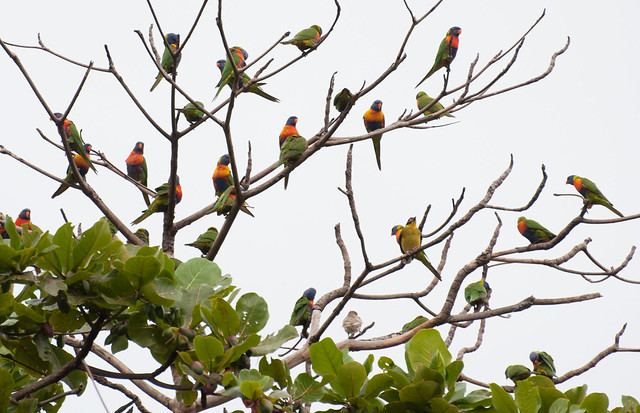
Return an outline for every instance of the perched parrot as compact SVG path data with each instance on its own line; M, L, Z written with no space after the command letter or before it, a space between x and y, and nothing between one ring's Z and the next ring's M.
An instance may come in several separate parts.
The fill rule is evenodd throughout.
M479 311L482 305L486 303L487 296L491 289L489 285L486 281L480 280L480 281L472 283L467 286L464 291L465 300L471 305L473 306L475 311Z
M546 376L551 378L556 376L556 372L554 364L553 359L550 355L543 351L538 352L534 351L531 352L529 357L533 364L533 373Z
M307 337L307 329L310 323L312 309L313 311L314 300L316 293L316 289L312 287L304 291L303 296L296 301L290 320L290 325L294 326L303 325L302 336Z
M73 122L68 119L65 119L64 124L64 129L66 137L69 143L70 148L81 156L85 162L93 171L97 173L97 172L90 159L89 153L86 149L84 142L77 128ZM54 116L59 119L62 118L63 114L55 112Z
M208 214L213 212L217 212L217 215L227 215L231 210L236 200L236 196L233 187L229 187L229 189L222 194L218 199L211 210L206 213ZM253 217L254 217L253 213L248 209L253 207L244 202L240 209L243 212Z
M222 214L226 215L231 210L236 198L234 191L234 180L229 167L230 159L229 154L225 154L220 157L212 177L215 193L218 199L214 208L207 213L217 212L219 216ZM240 209L242 211L253 217L254 216L248 209L249 205L245 202Z
M416 317L411 321L403 325L401 332L405 332L409 331L418 326L421 325L427 321L429 319L421 315L420 315Z
M287 137L295 135L300 135L296 127L298 119L296 116L290 116L287 120L285 125L282 130L279 136L279 148L281 149Z
M169 48L165 44L165 47L160 65L164 69L167 74L171 75L173 71L173 60L172 53L179 48L180 38L179 34L172 33L168 33L165 37ZM160 82L163 77L162 73L159 71L155 81L150 90L152 92ZM177 57L176 67L180 63L181 57L181 52Z
M216 86L219 89L214 97L214 101L219 94L223 88L227 84L231 85L233 80L234 75L234 71L227 58L223 64L218 61L217 65L221 72L221 77L219 81ZM246 66L246 60L249 54L243 48L235 46L229 49L230 53L235 64L236 68L240 69Z
M20 213L17 218L14 222L16 227L21 228L23 224L27 224L28 225L28 229L31 230L31 212L29 208L24 208Z
M353 97L352 93L346 88L343 88L342 91L335 95L333 102L336 109L340 112L344 111Z
M134 225L138 224L154 213L159 212L165 212L169 201L169 183L165 183L155 189L156 193L156 197L147 209L142 214L131 223ZM181 201L183 195L180 183L179 177L176 175L176 205Z
M533 244L548 242L549 241L557 236L551 232L537 222L536 221L527 219L523 216L518 218L517 225L519 232Z
M459 36L461 33L460 27L454 26L449 29L445 37L441 42L433 65L429 72L425 76L416 86L417 87L428 78L442 67L446 67L448 72L451 63L456 56L459 43Z
M76 154L74 157L74 162L81 176L84 178L88 172L89 166L80 154ZM73 173L71 165L69 165L67 169L67 173L64 181L70 184L78 184ZM54 193L50 198L54 198L60 195L68 189L69 185L63 183ZM88 154L91 148L91 144L88 143L84 144L84 148L87 154Z
M209 251L215 240L218 234L217 228L213 227L209 227L206 232L200 234L194 242L186 244L184 245L194 247L200 250L205 256Z
M596 184L586 178L584 178L574 175L572 175L567 178L566 184L572 184L581 195L589 201L588 208L595 204L603 205L620 217L624 217L624 215L613 207L612 203L607 199L597 187Z
M145 186L147 186L147 182L148 174L146 160L143 155L144 151L144 142L138 141L129 155L126 160L127 172L128 176ZM149 206L150 202L149 195L145 192L141 191L146 205Z
M314 46L319 39L322 34L322 29L318 25L314 25L310 27L299 32L295 35L293 39L281 42L281 44L292 44L298 47L299 50L303 52L308 49Z
M140 228L134 232L134 236L135 235L147 246L151 245L150 244L149 237L149 231L143 228ZM131 244L131 242L127 241L127 244Z
M382 100L375 100L370 109L366 111L363 117L365 127L367 132L369 133L385 127L385 121L383 112L381 110L382 104ZM380 133L371 137L373 143L376 159L379 170L381 170L381 143L382 133Z
M277 166L283 165L286 168L300 157L308 147L307 141L304 137L297 135L291 135L285 139L281 146L280 157ZM286 174L284 178L284 188L287 189L288 184L289 174Z
M248 92L256 94L264 98L273 102L279 102L279 99L267 93L260 88L265 83L253 83L247 90ZM241 75L241 79L239 83L238 88L240 88L251 81L251 77L243 72ZM216 64L222 73L226 64L226 60L218 60ZM231 77L227 84L228 84L231 89L233 80L233 71Z
M525 366L521 365L511 365L506 368L505 373L505 377L512 380L515 384L517 381L526 380L531 374L531 370Z
M119 232L116 226L105 216L99 219L102 221L106 222L112 235L113 236L114 236Z
M348 315L344 319L342 324L343 328L348 335L349 338L353 338L360 330L362 325L362 320L358 315L356 311L349 311Z
M417 105L419 110L421 110L432 102L434 99L427 95L425 92L421 91L416 95ZM424 116L435 113L445 108L441 103L437 102L433 106L424 112ZM454 116L446 112L441 116L454 117Z
M175 109L179 112L182 113L187 121L192 124L198 121L203 118L204 114L201 110L197 109L197 108L193 103L189 102L181 109ZM197 101L196 102L198 105L204 108L203 102Z
M8 239L10 238L4 227L3 223L0 223L0 238L4 239ZM0 212L0 221L1 219L4 223L5 219L6 219L4 214Z
M407 222L405 226L397 225L392 228L391 236L392 235L396 236L396 240L400 247L402 253L406 253L421 247L421 234L415 223L415 217L411 217ZM412 256L420 261L440 280L442 280L441 276L428 260L424 251L419 251Z

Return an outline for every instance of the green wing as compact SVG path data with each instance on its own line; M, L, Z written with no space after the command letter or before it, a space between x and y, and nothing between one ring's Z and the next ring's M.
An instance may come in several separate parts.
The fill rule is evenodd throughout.
M310 314L308 310L309 302L307 298L303 296L296 301L291 317L290 321L290 325L301 325L309 318Z
M479 302L481 302L486 299L487 293L486 289L481 281L479 281L470 284L466 287L464 293L466 301L470 304L474 305Z

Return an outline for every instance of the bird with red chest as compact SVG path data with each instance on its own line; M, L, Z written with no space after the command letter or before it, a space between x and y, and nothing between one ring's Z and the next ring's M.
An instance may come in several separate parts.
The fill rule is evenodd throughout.
M290 116L287 120L285 125L282 130L279 136L279 148L282 148L282 146L287 137L295 135L300 135L296 127L298 119L296 116Z
M148 171L147 168L146 160L143 154L144 152L144 143L140 141L135 144L135 146L125 161L127 166L127 172L128 176L145 186L147 186ZM148 207L150 204L150 200L148 194L142 191L144 201Z

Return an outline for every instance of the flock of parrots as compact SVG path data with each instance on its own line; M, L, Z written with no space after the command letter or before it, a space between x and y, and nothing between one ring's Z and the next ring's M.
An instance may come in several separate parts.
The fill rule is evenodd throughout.
M235 201L234 182L229 166L230 158L226 153L219 160L212 176L217 201L209 213L227 214ZM279 136L280 156L277 166L287 166L297 160L307 148L307 142L296 129L298 118L292 115L287 120ZM91 144L85 143L73 122L65 118L63 125L70 149L76 153L73 160L80 174L84 179L90 169L97 172L90 159ZM513 381L524 380L534 373L552 378L556 375L552 357L546 353L533 351L530 355L533 371L522 365L510 365L505 372L505 376ZM451 27L441 42L433 66L416 87L440 69L449 67L456 55L461 31L460 27ZM566 180L587 200L589 209L593 204L603 205L617 215L623 217L592 181L572 174ZM422 235L414 217L410 217L405 226L397 225L392 228L391 235L395 237L402 253L408 253L421 247ZM316 293L316 288L308 288L296 302L290 320L290 325L303 327L302 336L306 338ZM143 142L137 142L126 160L128 176L146 187L148 175ZM550 242L556 235L535 221L521 216L517 222L518 231L532 244ZM155 212L166 212L169 196L169 184L165 183L156 188L156 196L151 203L147 192L141 191L147 208L132 224L138 224ZM487 302L491 289L486 281L481 280L468 285L464 292L465 299L477 312ZM304 52L314 46L323 32L319 26L314 25L296 34L291 40L280 42L294 45ZM375 100L363 117L367 133L386 127L381 100ZM167 45L162 56L161 67L170 75L174 69L172 53L179 47L180 36L169 32L165 37ZM219 230L211 226L193 242L185 245L195 247L206 255L216 238ZM216 98L225 85L231 87L236 82L233 69L228 59L216 62L221 74ZM343 327L351 339L361 330L362 321L355 311L350 311L343 322ZM204 114L193 103L189 103L179 111L190 124L201 120ZM347 108L353 96L349 90L345 88L335 96L333 104L340 113ZM230 53L235 66L240 69L246 66L247 52L239 47L231 47ZM429 261L424 251L417 251L407 261L415 258L426 266L436 278L443 280L436 269ZM78 184L69 165L64 182L53 194L52 198L59 196L71 185ZM280 100L261 89L262 83L254 83L245 90L274 102ZM25 207L14 222L19 227L25 224L31 229L31 210ZM434 100L424 92L419 92L415 98L420 111ZM381 170L380 145L382 134L372 136L377 165ZM404 325L402 331L408 331L428 320L424 316L419 317ZM148 245L150 233L141 227L135 234ZM437 102L424 112L425 117L445 108ZM238 89L251 81L250 76L243 72L237 85ZM177 176L176 189L176 203L182 200L182 190ZM154 90L164 76L159 72L150 90ZM0 224L0 236L4 239L10 238ZM253 217L246 203L240 209ZM284 188L288 186L288 174L284 179ZM54 113L59 120L63 114ZM445 112L443 116L453 116ZM180 62L180 53L176 64Z

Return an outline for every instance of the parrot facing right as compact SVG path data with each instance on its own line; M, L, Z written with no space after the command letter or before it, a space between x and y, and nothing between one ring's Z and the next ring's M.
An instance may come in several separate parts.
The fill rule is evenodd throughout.
M517 381L526 380L531 374L531 370L525 366L521 365L511 365L506 368L505 373L505 377L512 380L515 384Z
M310 323L311 313L313 309L316 292L315 288L311 287L304 291L303 295L296 301L290 320L290 325L294 326L303 325L302 336L307 337L307 329Z
M343 88L341 92L337 93L334 98L333 103L336 109L340 112L344 111L353 97L352 93L346 88Z
M77 154L81 155L86 164L95 172L97 172L90 159L89 153L86 149L83 139L74 123L67 118L64 122L63 128L71 150L75 151ZM53 115L60 120L63 116L63 114L57 112Z
M166 42L170 47L165 46L160 65L164 69L167 74L171 75L173 71L173 60L172 53L179 48L180 38L180 34L169 33L165 36ZM162 73L159 71L155 81L150 90L150 92L154 90L157 85L159 84L163 77ZM177 57L176 68L181 59L181 53Z
M194 242L186 244L184 245L194 247L200 250L204 256L207 254L211 248L218 234L217 228L213 227L209 227L204 233L200 234Z
M277 166L284 165L285 169L291 164L298 160L300 157L308 147L307 141L304 137L297 135L291 135L286 138L281 145L280 158ZM284 175L284 186L286 191L288 184L289 174Z
M290 116L287 120L285 125L282 130L279 136L279 148L282 148L282 146L287 137L295 135L300 135L296 127L298 119L296 116Z
M482 305L487 303L488 294L491 290L489 285L486 281L480 280L480 281L472 283L467 286L464 291L465 300L474 307L475 312L479 311Z
M133 179L146 187L148 175L146 159L144 157L144 142L138 141L129 155L126 160L127 171L127 175ZM141 191L146 205L149 206L150 202L149 195L145 192Z
M533 244L548 242L549 241L557 236L551 232L537 222L536 221L527 219L523 216L518 218L517 225L519 232Z
M374 131L385 127L385 120L383 112L381 110L382 104L382 100L375 100L370 108L365 113L363 117L365 127L367 132L370 133ZM371 138L373 143L376 159L379 170L381 170L381 143L382 133L371 136Z
M308 49L314 46L319 39L322 34L322 29L318 25L314 25L310 27L299 32L295 35L293 39L281 42L281 44L292 44L296 46L299 50L303 52Z
M529 357L532 362L534 367L533 372L536 374L543 375L551 378L556 376L556 372L554 364L553 359L549 354L543 351L538 352L536 351L531 352Z
M344 319L342 324L343 328L348 335L348 338L353 338L360 331L362 324L362 319L358 315L356 311L349 311L348 315Z
M416 226L415 217L411 217L407 222L405 226L397 225L392 228L391 235L395 236L402 253L407 253L420 247L422 235L420 231ZM424 251L419 251L412 256L421 262L440 280L442 280L441 276L428 260Z
M434 99L427 95L425 92L421 91L416 95L417 105L418 109L421 110L425 107L429 105ZM433 114L445 108L440 102L437 102L422 114L427 117L429 114ZM440 116L455 117L447 112L446 112Z
M198 121L204 117L204 113L196 107L193 103L189 102L181 109L176 109L176 111L182 113L187 121L192 124ZM204 108L203 102L197 101L196 102L198 105Z
M433 65L429 72L425 76L416 86L417 87L438 70L443 67L446 67L448 71L450 66L456 55L459 44L459 36L461 33L460 27L454 26L448 30L445 37L441 42Z
M147 209L142 214L131 223L134 225L138 224L156 212L166 212L167 206L169 202L169 183L164 183L155 189L156 193L156 197ZM176 176L176 205L182 200L182 191L179 178L180 177Z
M77 184L71 165L69 165L67 169L67 173L64 181L69 184L63 183L60 186L54 193L50 198L54 198L60 195L68 189L70 184ZM76 154L73 159L76 166L80 175L84 178L88 172L89 166L80 154ZM87 154L88 154L91 148L91 144L88 143L84 144L84 148Z
M622 213L615 209L612 204L597 187L596 184L586 178L584 178L574 175L570 175L567 179L566 183L574 186L583 197L589 201L588 208L591 208L593 204L603 205L620 217L625 217Z

